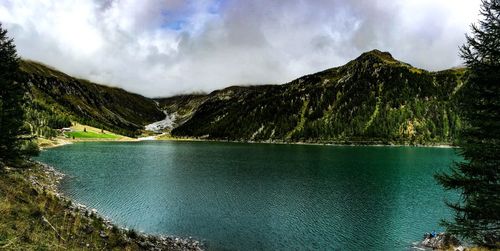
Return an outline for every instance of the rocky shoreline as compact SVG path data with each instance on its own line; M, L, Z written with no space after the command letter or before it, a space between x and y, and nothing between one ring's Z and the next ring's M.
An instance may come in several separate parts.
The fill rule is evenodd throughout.
M98 220L102 223L104 228L110 230L120 232L126 241L136 243L141 250L181 250L198 251L205 250L205 245L201 242L190 237L188 238L166 235L154 235L142 233L139 233L134 230L118 227L109 220L99 214L96 209L90 208L82 204L76 203L62 194L57 187L65 175L52 167L43 163L38 162L34 162L34 168L40 168L40 172L33 172L28 178L31 184L38 189L51 193L65 203L68 211L72 214L80 214L80 216ZM105 240L108 237L104 231L100 231L99 236ZM89 225L88 231L94 231ZM46 223L50 226L50 221Z
M456 237L447 233L443 232L442 233L438 233L433 236L429 233L424 234L423 238L420 242L415 244L413 248L419 250L445 250L462 251L467 250Z

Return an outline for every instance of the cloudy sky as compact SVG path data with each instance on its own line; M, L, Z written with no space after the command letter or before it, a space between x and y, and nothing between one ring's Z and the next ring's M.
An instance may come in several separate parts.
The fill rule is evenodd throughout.
M20 56L45 63L72 75L154 97L193 92L206 92L232 85L259 84L277 84L287 82L297 77L344 64L365 51L377 48L392 53L394 57L418 67L430 70L438 70L460 65L461 61L458 55L458 46L464 42L464 34L469 31L469 25L477 20L480 0L259 0L34 0L0 0L0 21L14 39Z

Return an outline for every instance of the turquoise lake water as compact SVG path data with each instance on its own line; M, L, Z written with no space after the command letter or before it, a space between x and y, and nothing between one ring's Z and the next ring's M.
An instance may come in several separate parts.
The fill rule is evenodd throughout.
M72 199L93 208L119 225L150 233L168 234L205 240L209 250L406 250L426 232L442 230L438 223L441 218L451 219L451 212L444 204L444 198L455 198L456 194L444 191L433 179L434 172L446 170L453 160L460 160L452 148L330 146L253 144L201 142L160 142L94 143L74 144L43 151L38 160L53 166L67 175L61 184L61 190Z

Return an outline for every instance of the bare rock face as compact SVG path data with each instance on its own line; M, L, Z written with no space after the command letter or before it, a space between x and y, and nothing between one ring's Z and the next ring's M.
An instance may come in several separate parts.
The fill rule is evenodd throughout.
M461 245L460 241L455 237L449 234L445 233L440 233L435 236L436 237L432 237L430 233L426 233L423 240L419 243L418 247L426 249L451 250L457 250L461 251L465 249L461 246Z

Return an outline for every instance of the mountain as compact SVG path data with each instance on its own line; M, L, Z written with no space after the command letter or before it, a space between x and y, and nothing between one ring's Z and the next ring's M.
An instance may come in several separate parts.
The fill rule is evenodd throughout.
M27 90L27 102L25 108L28 124L33 134L44 136L56 136L53 129L69 126L73 121L130 136L136 136L145 125L163 119L165 115L158 107L156 102L146 97L128 92L122 89L99 85L82 79L78 79L39 63L22 59L20 66L20 81L26 84Z
M431 72L413 67L392 57L390 53L375 50L365 53L345 65L302 77L287 84L243 87L235 86L216 91L206 95L186 95L157 100L169 113L176 112L181 115L177 127L172 130L172 135L224 140L294 142L346 143L388 143L411 144L436 144L453 142L461 126L461 122L455 107L457 92L463 84L467 74L465 69L453 69L436 72Z

